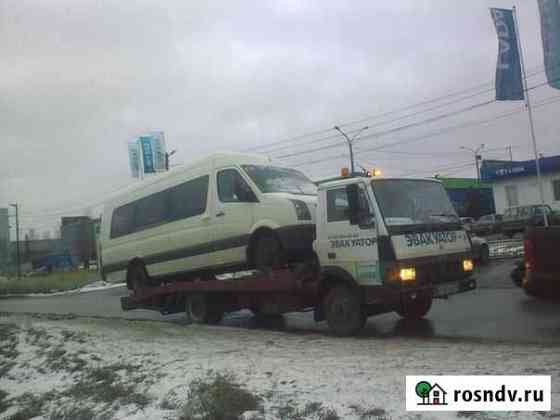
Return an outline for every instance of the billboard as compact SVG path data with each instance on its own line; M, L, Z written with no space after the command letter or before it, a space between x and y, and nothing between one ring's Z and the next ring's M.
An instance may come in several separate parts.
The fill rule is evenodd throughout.
M143 136L139 138L142 155L142 163L143 173L147 174L150 173L155 173L154 160L154 153L153 153L151 137Z
M139 148L137 142L128 142L129 164L130 168L132 177L137 178L140 176L140 157Z
M496 100L520 100L524 99L524 94L519 52L515 25L512 10L491 8L491 15L495 25L499 43L499 47L495 78Z
M151 174L166 171L166 152L165 137L163 131L154 131L140 136L133 141L128 143L129 164L132 177L141 177L145 174Z
M560 89L560 0L538 0L541 22L541 30L545 68L548 84L553 88Z

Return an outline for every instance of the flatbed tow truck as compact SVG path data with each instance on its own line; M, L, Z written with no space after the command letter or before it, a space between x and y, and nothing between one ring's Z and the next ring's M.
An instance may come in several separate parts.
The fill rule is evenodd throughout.
M347 336L356 334L364 325L369 316L395 311L405 318L420 319L429 312L434 298L442 298L476 289L476 281L472 275L473 267L470 238L457 217L441 184L433 180L374 178L357 176L340 178L319 184L316 236L313 247L316 258L311 262L231 275L224 279L217 277L203 279L188 275L179 280L154 286L131 289L128 296L121 298L122 310L144 309L157 310L163 315L185 312L192 322L213 324L219 323L225 313L248 309L259 315L276 315L284 313L313 310L316 322L326 320L334 335Z

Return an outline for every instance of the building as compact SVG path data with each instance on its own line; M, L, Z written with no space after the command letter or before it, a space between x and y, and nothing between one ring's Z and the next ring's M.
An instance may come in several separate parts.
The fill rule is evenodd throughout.
M492 184L481 182L472 178L449 178L436 176L436 178L441 181L456 211L460 217L472 217L477 219L481 216L495 212L495 207L492 188Z
M484 181L492 184L493 194L497 213L503 213L505 209L512 206L537 204L541 203L536 173L535 160L516 161L483 160L481 167L481 176ZM540 158L540 165L545 203L549 205L554 209L560 210L560 155Z
M89 261L97 259L97 250L95 242L95 221L86 216L77 216L75 217L61 217L61 238L65 252L72 256L72 258L89 266Z

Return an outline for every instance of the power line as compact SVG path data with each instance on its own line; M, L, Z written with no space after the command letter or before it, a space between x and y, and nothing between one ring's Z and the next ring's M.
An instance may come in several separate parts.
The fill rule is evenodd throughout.
M474 126L488 124L524 111L524 107L520 107L516 109L505 113L500 114L489 119L479 120L472 121L456 125L443 128L421 136L404 139L390 143L387 143L364 149L357 149L358 153L378 152L387 153L392 153L387 151L381 151L382 149L423 140L454 131ZM309 166L315 164L337 159L346 159L344 155L337 154L310 161L300 162L290 165L293 167ZM560 96L556 95L538 102L534 104L533 108L536 108L559 102L560 102ZM396 154L400 152L392 152Z
M363 136L358 143L361 143L367 139L376 138L414 127L427 124L446 118L476 109L496 102L495 100L496 99L479 103L454 111L432 117L426 119L387 130L368 135ZM282 159L305 154L312 153L335 147L344 146L345 144L341 143L337 143L322 147L304 150L275 157L278 159Z
M408 172L404 174L400 175L401 177L412 176L416 176L420 174L431 173L442 171L446 171L450 170L459 169L475 166L472 162L467 162L469 163L457 163L449 165L442 167L438 167L426 170Z
M482 83L460 91L423 101L410 105L401 108L397 108L380 114L372 115L355 120L338 124L341 127L345 127L363 122L381 118L411 109L437 102L451 97L463 95L495 83L492 81L490 82ZM280 144L291 143L313 136L333 131L331 127L326 129L316 130L296 136L287 138L263 145L256 146L251 148L245 149L245 151L254 151L261 150L263 154L271 152L269 148ZM526 78L531 78L541 73L545 72L544 66L536 66L533 72L528 74ZM473 94L474 96L494 90L492 88ZM457 100L461 101L469 97L465 97Z

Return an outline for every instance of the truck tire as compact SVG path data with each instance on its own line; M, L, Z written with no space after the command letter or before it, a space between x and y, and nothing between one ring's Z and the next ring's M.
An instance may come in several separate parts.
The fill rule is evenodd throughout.
M186 312L188 317L193 323L200 324L217 324L223 319L224 312L220 305L212 304L204 294L194 294L187 297L186 304Z
M432 303L432 296L419 296L417 299L401 304L400 308L398 308L396 312L402 317L407 319L416 320L422 319L429 311L431 307Z
M253 247L253 260L256 269L264 272L268 272L272 269L280 266L285 263L284 251L282 245L276 235L272 232L262 232L256 239L256 241Z
M363 328L366 322L367 318L359 296L357 292L349 287L344 285L339 285L329 290L324 299L324 305L326 320L331 331L338 336L350 336L355 334Z

